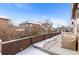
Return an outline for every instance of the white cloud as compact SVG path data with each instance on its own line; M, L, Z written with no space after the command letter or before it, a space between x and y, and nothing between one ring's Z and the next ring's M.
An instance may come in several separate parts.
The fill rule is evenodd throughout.
M12 24L16 26L20 25L19 24L18 22L14 21L12 21Z
M29 2L29 4L27 3L28 4L22 3L14 3L15 6L19 8L21 8L25 10L33 9L33 8ZM27 8L26 9L26 7L27 7Z
M30 20L30 22L35 23L44 22L46 20L44 19L49 19L49 22L50 20L53 24L54 29L55 28L63 26L69 26L71 24L67 23L69 22L63 19L54 18L52 17L53 18L47 17L45 17L45 16L40 19L42 20L38 19L34 19ZM38 21L35 20L40 20Z
M17 18L14 22L16 25L21 23L25 21L29 21L28 22L37 24L45 21L45 19L49 19L53 24L54 29L55 28L63 26L69 26L71 24L67 23L69 22L63 19L53 18L54 17L51 18L47 17L43 16L45 17L41 17L41 19L37 18L32 18L28 19L30 18L25 18L25 17L20 20L19 18L20 21L17 20Z
M20 7L18 8L22 7L22 5L18 3L13 4L17 7Z
M53 23L53 27L55 28L63 26L69 26L69 23L63 19L61 19L51 18L51 22Z
M53 18L52 16L52 18L45 16L43 17L42 15L41 19L32 19L28 22L35 23L39 23L40 21L40 23L45 21L45 19L49 19L49 21L53 23L53 27L55 28L63 26L69 26L71 24L67 23L69 22L63 19ZM38 20L39 20L39 21L38 22Z
M11 19L9 17L4 15L0 15L0 19L1 18Z

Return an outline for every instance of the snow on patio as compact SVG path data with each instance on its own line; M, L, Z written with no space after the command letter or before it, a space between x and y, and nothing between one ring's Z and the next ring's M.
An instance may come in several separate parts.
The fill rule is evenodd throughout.
M43 52L43 51L39 49L34 47L34 46L43 47L44 45L45 44L50 41L52 40L52 38L48 38L50 39L44 40L43 41L33 44L33 46L31 46L28 48L27 48L24 50L16 54L17 55L51 55L46 52ZM56 37L55 35L54 39Z
M60 35L56 35L58 36L55 36L51 38L47 39L37 43L33 44L33 46L37 46L42 48L45 44L53 40L55 40L52 42L56 41L55 37L56 38Z
M79 51L75 51L67 49L62 48L61 46L61 42L62 40L61 35L56 35L58 36L55 36L46 40L44 40L40 42L34 44L28 48L16 54L17 55L52 55L50 54L55 55L53 54L57 55L55 54L60 55L79 55Z
M38 49L33 47L34 46L31 46L22 51L16 54L17 55L49 55L49 54L42 51Z
M54 53L58 55L79 55L79 51L75 51L67 49L62 48L61 46L61 42L62 40L61 35L57 35L57 36L50 38L46 40L42 41L38 43L33 44L34 46L41 49L42 50L44 50L50 53L51 51L51 54L55 54Z

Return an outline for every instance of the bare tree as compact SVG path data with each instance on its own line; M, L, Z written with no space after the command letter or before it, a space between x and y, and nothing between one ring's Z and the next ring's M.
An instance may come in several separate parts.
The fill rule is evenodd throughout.
M46 28L48 33L51 33L53 30L52 31L53 27L53 23L49 20L51 19L46 19L44 20L45 28Z

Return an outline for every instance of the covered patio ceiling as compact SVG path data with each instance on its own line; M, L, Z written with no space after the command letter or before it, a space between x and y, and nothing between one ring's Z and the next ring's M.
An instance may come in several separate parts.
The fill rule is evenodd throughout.
M75 19L75 18L76 14L75 16L76 10L78 7L78 3L72 3L72 14L71 18Z

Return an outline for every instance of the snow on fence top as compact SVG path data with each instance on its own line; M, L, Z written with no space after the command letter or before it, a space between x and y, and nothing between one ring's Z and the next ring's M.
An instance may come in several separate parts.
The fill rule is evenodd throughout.
M17 41L29 38L36 37L34 36L28 36L30 37L26 37L13 40L2 42L2 44L8 43L11 42ZM36 35L39 36L41 35Z

